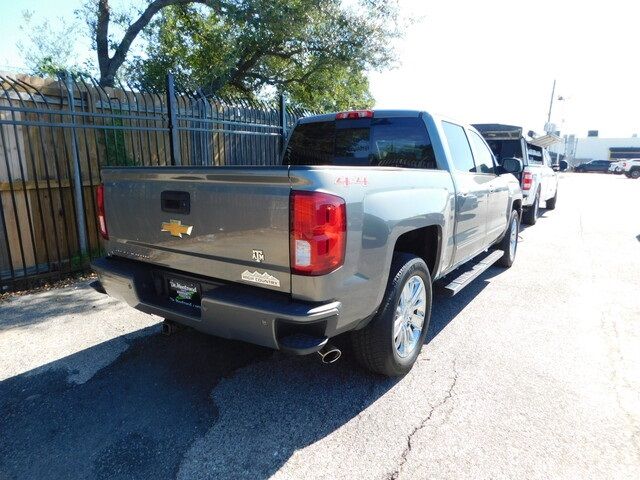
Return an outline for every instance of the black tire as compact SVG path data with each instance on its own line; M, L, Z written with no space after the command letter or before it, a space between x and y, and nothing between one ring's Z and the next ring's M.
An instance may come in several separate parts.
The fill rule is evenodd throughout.
M558 192L556 188L556 192L554 196L550 199L546 201L546 209L551 210L555 210L556 206Z
M517 211L513 210L510 217L508 230L503 238L498 245L498 249L504 251L503 255L498 262L501 266L507 268L511 267L515 260L518 242L520 219ZM514 227L515 229L515 247L512 254L510 247L511 237Z
M640 178L640 169L635 169L631 171L629 175L629 178L636 179Z
M423 260L415 255L399 252L394 254L390 271L388 282L381 306L377 313L364 328L351 332L352 344L356 359L364 367L373 372L387 376L399 376L404 375L410 371L419 354L428 330L430 319L432 299L432 292L431 279L427 266ZM396 317L396 309L400 299L400 295L405 285L414 275L420 276L424 283L426 294L426 303L423 327L415 347L407 357L402 358L398 352L394 343L394 324Z
M529 207L524 209L522 221L528 225L535 225L537 221L539 208L540 196L540 192L537 190L533 205Z

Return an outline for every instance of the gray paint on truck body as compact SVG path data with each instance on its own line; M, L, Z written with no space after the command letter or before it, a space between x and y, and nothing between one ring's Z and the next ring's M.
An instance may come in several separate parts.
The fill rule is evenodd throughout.
M218 280L249 285L257 297L267 289L285 294L293 308L305 310L309 305L326 313L327 325L326 335L331 336L363 325L362 321L375 313L382 300L397 239L404 233L427 226L437 227L440 241L432 278L437 279L486 249L486 245L461 260L455 256L457 240L464 239L468 232L457 232L456 217L484 214L479 209L462 211L458 191L459 174L455 172L442 127L442 118L418 111L375 111L375 117L421 116L430 136L439 170L380 167L295 166L265 167L146 167L107 169L103 171L106 193L107 222L111 238L106 244L107 254ZM345 199L347 215L346 261L340 268L324 276L291 275L289 266L289 199L291 190L323 191ZM203 304L211 303L208 314L203 308L202 318L192 321L177 316L173 318L205 331L277 348L275 322L285 314L281 311L272 314L265 332L256 335L252 330L264 327L264 315L258 315L248 304L229 309L228 300L223 308L212 292L211 302L203 296ZM160 193L164 190L182 190L191 192L191 212L187 215L166 214L160 209ZM139 299L132 299L127 279L119 286L110 273L108 264L97 262L95 268L99 275L108 279L107 291L127 300L129 304L153 313L154 306L140 307ZM504 207L504 231L497 232L495 242L504 232L514 201L523 199L518 183L512 175L491 175L501 180L500 188L509 194ZM194 227L191 237L175 238L160 230L161 221L178 220ZM280 286L250 284L240 279L244 270L265 272L279 279ZM234 323L234 312L242 317L248 331L225 334ZM334 120L334 114L300 119L300 123ZM252 262L252 249L264 251L265 263ZM293 315L293 321L304 323L306 317ZM262 320L251 325L251 314ZM314 315L307 321L317 321L323 315ZM163 310L158 313L171 318L171 312ZM211 322L227 327L211 327ZM249 295L242 300L251 303Z

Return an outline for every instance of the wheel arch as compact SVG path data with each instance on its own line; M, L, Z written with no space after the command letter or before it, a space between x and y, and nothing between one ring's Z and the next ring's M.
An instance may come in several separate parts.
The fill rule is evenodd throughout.
M406 231L397 237L393 248L392 257L393 259L393 253L400 252L413 254L425 261L432 279L435 277L439 268L440 260L442 253L442 230L440 225L433 224Z
M520 218L522 217L522 209L523 211L522 203L522 199L514 199L511 204L511 206L507 214L510 216L512 211L515 209L517 211Z

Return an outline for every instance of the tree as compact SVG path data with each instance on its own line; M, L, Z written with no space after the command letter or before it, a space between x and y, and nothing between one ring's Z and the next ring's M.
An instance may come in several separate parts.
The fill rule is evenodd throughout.
M148 25L157 13L168 6L192 4L196 3L213 5L223 3L216 0L157 0L149 1L146 7L138 12L138 17L133 21L130 13L121 13L114 19L115 23L124 27L124 34L119 42L115 42L108 32L112 18L112 11L108 0L87 0L83 10L86 15L86 20L93 34L100 75L99 83L103 86L113 86L118 71L124 62L133 42Z
M216 10L194 5L173 6L163 10L149 31L145 55L133 59L127 70L129 77L143 84L161 86L166 71L173 71L182 84L211 93L238 93L245 95L267 94L272 90L288 92L295 102L312 109L334 109L369 106L372 102L365 73L369 70L387 67L393 62L393 51L388 42L399 35L397 8L393 2L374 0L359 1L356 8L345 7L341 0L247 0L232 2Z
M119 75L141 85L163 87L167 71L174 72L182 85L208 93L266 97L280 91L286 91L297 104L315 109L362 107L372 104L366 72L391 66L394 56L390 41L399 36L401 31L398 9L394 1L382 0L142 0L142 8L126 7L124 11L115 11L108 0L85 0L83 7L76 12L76 17L86 22L96 57L101 86L113 86ZM64 30L40 36L37 46L38 58L34 63L44 74L73 65L70 39L76 31ZM143 48L132 48L136 42Z

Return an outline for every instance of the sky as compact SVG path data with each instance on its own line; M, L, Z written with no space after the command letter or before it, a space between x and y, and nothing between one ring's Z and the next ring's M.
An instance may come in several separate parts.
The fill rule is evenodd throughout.
M586 136L587 130L599 130L601 137L627 137L640 132L640 2L615 0L598 1L534 0L525 2L517 0L448 0L440 1L400 0L403 13L418 19L397 45L401 65L394 71L371 74L370 80L377 107L400 108L419 108L443 114L471 123L503 123L519 125L542 134L547 117L553 80L557 79L556 95L567 99L554 102L551 121L563 132Z
M640 132L640 38L639 34L640 2L631 0L581 1L553 0L481 0L399 0L402 13L415 22L406 29L403 39L395 42L398 59L396 68L382 72L369 72L371 90L376 100L376 108L402 108L421 109L447 115L465 122L515 124L542 133L547 117L553 81L557 80L556 95L566 99L554 102L551 121L564 133L586 136L587 130L599 130L601 137L627 137ZM0 0L0 32L4 40L0 53L0 70L24 69L21 53L15 45L21 37L22 10L35 11L34 24L48 17L53 25L59 18L70 19L82 0ZM77 43L78 57L92 56L87 43Z

